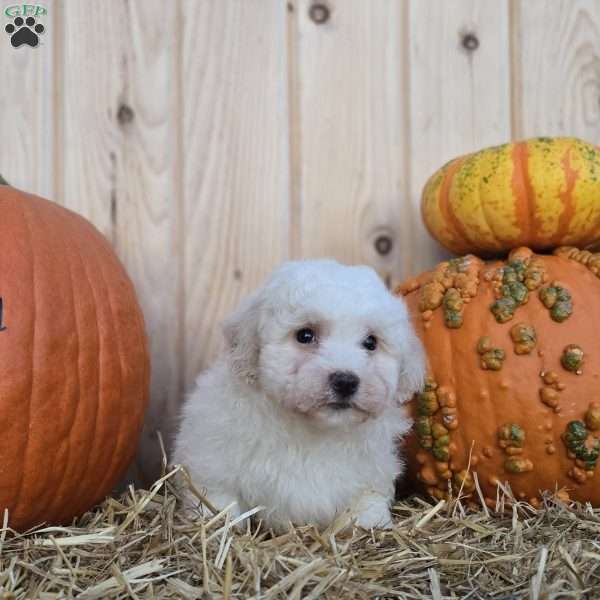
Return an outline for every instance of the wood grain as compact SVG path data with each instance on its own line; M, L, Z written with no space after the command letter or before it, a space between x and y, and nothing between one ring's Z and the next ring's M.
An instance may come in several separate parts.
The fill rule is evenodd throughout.
M181 317L184 323L185 344L181 360L185 383L189 386L200 368L206 366L222 345L219 321L232 310L242 296L254 289L280 261L288 256L289 232L289 174L286 57L286 4L278 0L239 2L194 2L183 2L183 153L185 164L183 195L184 201L184 305Z
M577 136L597 144L600 142L600 3L594 0L570 0L566 1L537 0L515 3L512 12L514 49L513 54L513 101L515 113L515 135L519 137L569 135Z
M113 2L109 11L100 3L69 3L68 10L62 5L56 34L61 40L55 63L57 85L59 89L56 128L56 147L61 156L56 172L56 199L69 208L83 215L95 224L104 235L114 242L116 233L111 213L111 203L116 191L117 170L122 157L123 136L117 122L117 113L120 101L126 89L126 42L129 37L126 4Z
M508 3L504 0L448 0L442 3L432 0L421 0L410 3L410 154L410 195L416 217L410 225L414 231L412 250L412 271L416 274L448 254L430 239L417 212L422 188L429 176L451 158L489 146L510 140L510 69Z
M295 188L299 243L297 253L304 257L330 256L345 262L370 264L386 278L404 275L410 266L411 223L417 217L407 197L408 150L406 146L407 91L404 70L402 41L406 28L404 4L394 1L364 2L360 0L347 0L327 3L331 14L326 22L319 24L310 17L311 1L303 0L294 4L295 22L290 41L294 48L295 64L291 65L294 84L291 95L297 95L295 113L291 115L298 138L293 139ZM392 242L387 254L377 253L374 242L382 235Z
M117 163L111 213L114 229L115 247L125 264L134 283L145 315L152 362L151 396L137 462L137 472L143 480L150 481L159 473L162 458L157 436L160 430L168 450L171 441L182 394L179 365L182 324L179 311L182 291L180 273L182 266L180 259L183 242L180 235L182 157L180 151L179 111L181 104L178 67L180 50L178 35L181 14L177 10L163 11L164 3L159 0L147 0L142 3L130 3L127 13L130 36L124 47L126 86L118 98L117 125L122 133L121 159Z
M111 241L133 280L144 312L152 359L152 392L137 464L130 476L147 483L160 472L161 454L156 432L160 430L168 444L181 396L178 357L182 322L179 317L181 290L179 273L182 242L179 237L181 198L179 141L178 48L177 41L178 11L163 11L161 2L153 0L145 3L113 3L111 11L97 5L74 3L63 15L64 46L61 69L63 79L61 141L63 168L60 181L63 203L92 220ZM95 24L93 28L87 25L91 19Z
M38 17L38 22L45 26L45 31L40 37L40 44L35 48L25 45L13 49L10 39L4 28L11 20L3 15L4 5L0 14L0 130L2 137L0 148L0 173L12 186L45 196L53 196L55 156L53 152L55 103L54 84L54 62L55 46L58 42L55 24L57 17L57 3L52 0L43 4L48 10L48 14Z

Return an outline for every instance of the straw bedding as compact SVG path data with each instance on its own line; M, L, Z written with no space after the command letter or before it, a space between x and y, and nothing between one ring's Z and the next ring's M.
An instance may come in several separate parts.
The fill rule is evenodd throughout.
M206 516L187 514L179 508L173 477L180 468L170 469L149 491L130 489L119 499L109 499L69 527L50 527L20 535L4 527L0 536L0 600L78 598L311 598L486 598L600 598L600 511L548 497L539 511L523 503L511 504L508 490L499 490L498 506L506 509L501 517L484 510L467 509L459 500L434 505L416 496L396 504L394 530L369 532L361 530L343 531L351 516L342 514L329 531L319 532L310 527L294 529L276 538L248 519L236 524L206 505Z

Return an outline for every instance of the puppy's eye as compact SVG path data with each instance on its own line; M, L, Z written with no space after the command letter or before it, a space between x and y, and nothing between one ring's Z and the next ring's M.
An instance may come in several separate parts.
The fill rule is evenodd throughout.
M373 351L376 349L377 345L377 338L372 335L368 335L363 341L362 345L365 349L369 351Z
M315 341L316 336L314 330L310 328L302 328L296 332L296 339L299 343L304 344L309 344Z

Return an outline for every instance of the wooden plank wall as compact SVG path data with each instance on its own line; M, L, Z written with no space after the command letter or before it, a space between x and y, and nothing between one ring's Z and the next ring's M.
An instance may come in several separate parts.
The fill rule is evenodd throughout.
M158 469L157 429L170 436L178 405L199 370L208 364L222 346L218 322L283 259L329 255L344 261L370 263L391 283L429 267L445 254L425 233L419 217L419 194L427 175L455 155L512 139L536 135L576 135L600 144L600 3L596 0L334 0L172 0L112 0L100 3L48 1L41 47L13 49L5 36L0 46L0 172L16 186L52 198L90 218L111 241L134 279L146 317L153 356L152 400L137 466L139 477L150 478Z

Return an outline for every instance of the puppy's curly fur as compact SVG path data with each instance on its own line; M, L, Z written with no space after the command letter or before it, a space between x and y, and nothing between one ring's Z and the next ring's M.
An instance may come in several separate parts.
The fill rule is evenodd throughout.
M390 526L389 502L393 498L395 478L403 471L396 440L408 431L411 424L401 405L422 386L425 368L424 351L411 326L404 302L390 293L375 272L367 267L344 266L332 260L287 262L276 270L261 290L245 300L224 326L228 350L213 367L201 375L184 406L173 461L186 466L194 482L203 489L214 505L221 508L231 505L234 516L255 506L265 506L259 517L276 530L283 530L291 523L327 526L339 512L350 507L357 512L357 523L365 527Z

